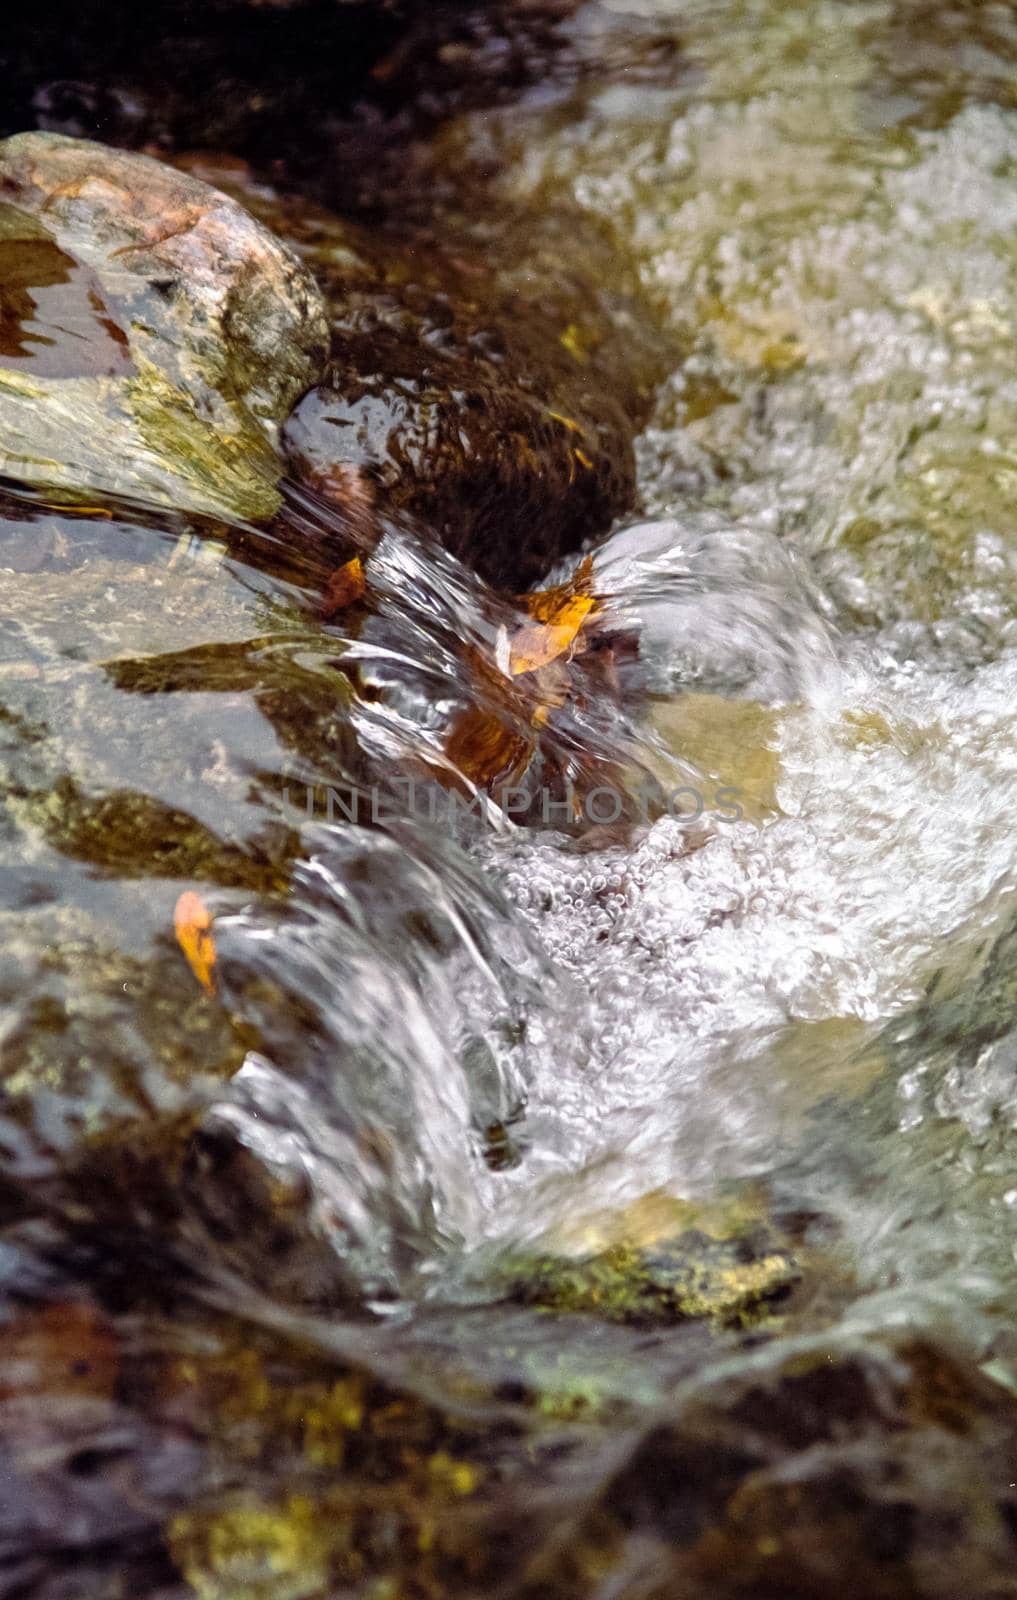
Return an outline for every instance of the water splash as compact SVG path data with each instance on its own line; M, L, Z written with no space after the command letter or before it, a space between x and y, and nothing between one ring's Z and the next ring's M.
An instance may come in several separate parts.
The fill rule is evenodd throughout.
M351 1285L378 1303L407 1290L476 1237L490 1183L486 1161L504 1153L505 1131L521 1113L528 1091L527 1044L532 1018L555 1008L554 974L492 885L455 847L403 825L384 831L319 828L304 837L310 855L295 868L285 901L271 911L261 902L215 917L224 1003L257 1030L260 1041L211 1113L211 1126L227 1127L270 1168L308 1185L313 1227L332 1243L348 1271Z

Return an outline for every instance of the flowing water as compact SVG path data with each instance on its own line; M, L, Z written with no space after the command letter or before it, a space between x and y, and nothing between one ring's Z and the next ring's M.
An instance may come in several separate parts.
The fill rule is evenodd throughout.
M298 489L271 534L158 519L124 507L74 518L12 493L0 532L4 603L0 638L3 1176L12 1193L11 1247L50 1261L55 1229L186 1285L192 1306L288 1335L446 1404L538 1394L550 1419L631 1415L729 1363L759 1361L759 1334L689 1322L665 1331L539 1313L525 1284L556 1263L749 1218L766 1232L785 1311L771 1345L908 1327L953 1340L1004 1383L1017 1382L1017 874L1017 542L1017 21L1010 6L603 0L570 22L580 73L439 132L442 161L484 171L491 206L584 213L629 257L678 356L639 442L639 511L594 553L591 585L618 658L610 696L592 665L586 691L551 706L527 766L525 818L486 793L447 735L472 709L530 739L533 707L513 698L498 660L525 617L409 524L391 524L367 559L368 596L346 619L320 620L325 575L357 547L357 529ZM203 994L171 936L176 899L198 889L212 913L218 992ZM568 787L598 773L602 814L568 812ZM139 1346L163 1351L175 1341L151 1308ZM191 1359L205 1336L192 1308Z

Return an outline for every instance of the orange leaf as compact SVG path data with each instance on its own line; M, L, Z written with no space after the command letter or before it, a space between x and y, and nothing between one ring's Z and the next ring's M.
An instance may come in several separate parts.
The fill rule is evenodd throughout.
M196 977L210 995L216 992L214 972L216 953L214 941L211 931L211 915L199 895L193 891L186 891L180 896L175 907L174 924L176 937Z
M551 662L568 650L575 639L584 620L596 604L592 596L574 595L557 609L552 620L521 628L512 640L509 658L509 671L513 676L533 671Z
M328 617L352 604L363 596L366 590L366 581L363 563L359 556L354 556L351 560L333 571L328 578L323 599L323 616Z
M577 598L589 594L593 575L592 556L585 556L568 583L518 597L520 602L534 621L546 624L558 623L562 612Z

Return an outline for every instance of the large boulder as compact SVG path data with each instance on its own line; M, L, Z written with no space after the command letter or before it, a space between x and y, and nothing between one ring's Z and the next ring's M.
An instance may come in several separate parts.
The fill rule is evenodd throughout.
M542 579L554 561L601 533L631 506L635 491L634 440L659 373L659 346L614 254L572 220L571 256L566 262L561 238L503 238L479 244L452 226L448 242L410 235L404 240L319 216L307 249L329 305L333 346L326 381L304 395L282 432L289 473L343 505L368 493L382 510L408 514L430 527L446 547L496 587L522 589Z
M320 292L295 256L236 202L199 180L149 158L51 134L30 133L0 142L0 474L64 498L116 495L227 519L264 520L278 507L276 429L298 396L317 377L328 335Z

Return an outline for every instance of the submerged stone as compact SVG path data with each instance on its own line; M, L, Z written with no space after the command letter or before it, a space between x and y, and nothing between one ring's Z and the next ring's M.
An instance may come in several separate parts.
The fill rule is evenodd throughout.
M276 429L303 388L314 380L324 354L326 333L320 293L295 256L232 200L207 185L148 158L56 135L21 134L0 143L0 474L67 499L109 494L229 519L264 520L278 509Z
M515 1594L583 1598L593 1593L593 1574L622 1600L668 1600L687 1595L815 1600L832 1593L885 1600L953 1600L963 1571L963 1593L1000 1599L1017 1594L1014 1575L1017 1513L1012 1467L1017 1417L1013 1396L947 1349L916 1339L857 1345L823 1341L722 1375L698 1385L674 1415L651 1424L581 1516L558 1530Z

